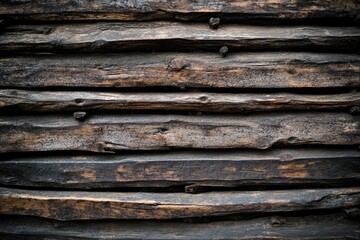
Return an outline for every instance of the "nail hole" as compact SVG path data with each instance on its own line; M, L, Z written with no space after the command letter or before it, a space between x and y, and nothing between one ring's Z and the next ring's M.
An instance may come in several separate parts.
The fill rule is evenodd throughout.
M203 96L199 98L200 101L204 101L203 102L208 100L208 97L207 96Z
M75 99L75 103L79 104L84 102L84 100L80 98L76 98L78 99Z

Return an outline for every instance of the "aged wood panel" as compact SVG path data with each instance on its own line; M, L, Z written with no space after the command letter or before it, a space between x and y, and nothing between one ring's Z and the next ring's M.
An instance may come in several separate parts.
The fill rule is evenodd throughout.
M12 0L12 1L0 1L0 14L9 17L17 19L54 20L123 20L127 21L140 20L168 19L191 20L206 20L210 17L217 16L223 17L227 20L231 20L250 21L254 19L260 19L264 22L268 22L274 19L289 20L313 19L311 20L339 18L354 18L360 12L360 5L358 1L354 0L304 0L290 1L282 0L270 1L266 0L218 1L195 1L187 0L183 1L157 0L131 1L93 0L76 1L68 0L57 1L53 0L43 1L34 1Z
M27 215L43 217L61 220L112 219L163 219L214 216L220 216L239 213L268 212L283 212L303 210L330 209L353 207L360 204L360 188L315 189L297 190L259 191L231 192L220 192L202 193L197 195L182 193L142 193L124 192L120 193L106 192L40 191L0 188L0 214L11 215Z
M106 239L204 239L322 239L326 240L331 239L357 239L359 235L360 221L352 221L341 214L328 214L330 215L314 216L292 217L276 216L237 221L224 221L196 224L192 224L177 222L146 220L148 221L123 221L119 220L87 221L73 221L67 222L31 217L24 217L10 216L6 218L0 219L0 238L5 239Z
M97 156L62 156L33 157L0 161L0 184L4 186L35 187L86 188L149 187L163 187L187 185L195 184L199 186L215 186L219 187L250 186L292 185L303 186L315 185L317 186L342 185L360 183L360 151L354 150L310 149L288 149L284 150L258 151L184 152L154 153L123 155Z
M0 90L0 110L5 110L31 112L43 112L99 110L177 110L219 112L246 112L269 111L296 110L347 110L356 105L360 105L360 93L356 92L342 94L320 95L305 95L285 93L273 94L252 94L198 93L124 93L110 92L48 91L29 91L9 89ZM81 103L76 103L81 99Z
M306 26L278 26L274 27L232 24L227 24L216 30L209 29L206 23L155 22L154 22L113 22L109 23L66 24L58 25L54 24L36 25L12 25L4 28L4 32L0 36L0 51L19 51L62 52L70 51L83 52L98 52L161 51L191 51L195 50L214 51L219 51L221 46L226 45L230 51L247 50L309 50L338 52L359 50L360 28L352 27Z
M360 87L360 55L334 54L270 52L262 53L234 53L225 58L221 58L217 53L177 53L127 54L75 55L65 56L37 55L17 57L0 56L0 87L38 88L43 87L70 87L74 88L87 87L156 87L160 86L181 87L246 88L315 88L338 87Z
M273 113L269 114L257 114L246 116L192 116L170 115L100 115L90 116L83 121L78 121L68 115L20 116L5 116L0 118L0 138L1 152L44 151L72 150L100 152L112 152L118 150L149 150L179 148L249 148L266 149L273 146L302 145L358 145L360 141L360 127L359 122L360 116L343 113L290 113L284 114Z

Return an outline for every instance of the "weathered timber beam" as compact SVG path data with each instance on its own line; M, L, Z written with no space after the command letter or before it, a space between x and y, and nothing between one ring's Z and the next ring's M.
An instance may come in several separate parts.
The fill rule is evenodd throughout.
M70 0L54 1L56 0L40 1L34 1L12 0L12 1L0 1L0 15L6 18L19 19L44 20L114 20L133 21L161 19L196 20L206 20L210 17L217 16L223 17L227 21L231 20L236 21L250 21L259 19L262 22L267 22L273 20L319 20L349 18L354 19L360 10L360 5L358 1L354 0L306 0L293 1L279 0L274 1L260 0L230 1L195 1L187 0L183 1L157 0L131 1L93 0L74 1Z
M26 116L5 116L0 118L0 152L53 151L65 151L70 150L100 152L112 152L118 150L149 150L179 148L247 148L266 149L273 146L304 145L360 145L360 116L341 113L290 113L284 114L272 113L270 114L257 114L246 116L192 116L170 115L100 115L90 116L82 122L76 120L71 116L62 115Z
M182 193L139 193L127 192L123 193L107 192L85 192L63 191L38 191L0 188L0 214L11 215L28 215L63 220L118 219L164 219L193 217L220 216L239 213L270 212L283 212L304 210L331 209L344 208L359 205L360 201L360 188L311 189L299 190L256 191L234 192L220 192L202 193L197 195Z
M21 90L8 89L4 90L0 90L0 110L4 110L32 112L65 112L74 111L97 110L176 110L214 112L252 112L271 111L294 110L347 110L354 106L360 105L360 93L356 92L342 94L320 95L304 95L284 93L274 94L236 94L214 93L139 93L95 92L63 91L27 91Z
M123 155L98 156L32 157L0 161L0 184L4 186L33 187L82 188L86 189L97 188L143 187L165 187L195 184L199 186L233 187L238 186L294 186L327 186L331 185L342 186L348 184L360 183L360 151L354 150L306 149L287 149L285 150L257 151L186 152L154 153Z
M53 87L91 88L106 87L157 87L161 86L178 87L203 87L226 88L318 88L341 87L360 87L359 75L360 71L360 55L340 54L282 52L264 53L235 53L223 58L213 53L168 53L116 54L104 54L88 56L84 55L43 55L15 57L0 56L0 87L13 87L30 88Z
M278 216L273 216L254 219L247 219L239 221L224 221L195 224L176 222L148 220L134 220L130 221L112 220L84 221L59 221L33 217L15 216L10 216L0 219L0 238L5 239L103 239L186 239L294 239L357 239L359 234L360 223L346 218L341 214L328 214L328 215L292 217Z
M53 24L41 25L12 25L4 28L4 32L0 36L0 51L39 52L109 52L150 51L192 51L196 50L211 51L219 51L221 46L226 45L230 52L248 50L309 50L338 52L359 50L360 28L352 27L306 26L275 26L277 27L230 24L225 25L215 31L209 28L207 24L203 23L155 22L112 22L108 23L64 24L60 25Z

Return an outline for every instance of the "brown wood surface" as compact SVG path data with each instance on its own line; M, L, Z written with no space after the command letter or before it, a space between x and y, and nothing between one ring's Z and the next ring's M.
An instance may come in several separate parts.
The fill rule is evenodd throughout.
M331 149L288 149L284 150L256 151L235 151L185 152L153 153L101 156L59 156L31 157L16 159L1 159L0 164L0 184L4 186L32 187L80 188L88 189L95 188L144 187L164 187L188 185L225 187L246 186L317 186L342 185L360 183L360 151L355 150Z
M322 239L326 240L333 239L357 239L359 235L360 222L352 220L340 214L326 214L328 215L291 217L281 216L264 217L255 219L247 219L239 221L223 221L206 223L192 224L179 222L159 221L150 220L146 221L99 220L97 221L60 221L31 217L10 216L0 220L0 237L7 240L14 239L68 239L182 239L277 239Z
M178 148L247 148L266 149L274 146L303 145L360 145L360 116L343 113L290 113L284 114L272 113L270 114L257 114L246 116L204 116L160 115L98 115L90 116L83 121L77 121L70 115L15 116L5 116L0 118L0 152L53 151L67 151L71 150L99 152L112 152L118 150L154 150Z
M27 215L50 218L60 220L119 219L163 219L229 215L230 214L263 212L284 212L304 210L349 208L360 204L360 188L311 189L299 190L255 191L202 193L197 195L182 193L158 193L124 192L120 193L110 192L48 191L40 191L0 188L0 214L11 215Z
M263 22L268 22L272 20L296 20L309 19L313 20L326 19L354 18L360 12L360 3L356 0L302 0L290 1L282 0L270 1L266 0L210 1L204 1L178 0L174 1L166 0L121 1L103 0L87 0L79 1L67 0L57 1L53 0L43 1L35 1L13 0L11 1L0 1L0 13L3 17L19 19L52 20L122 20L129 21L138 20L168 19L191 20L207 20L209 17L220 16L225 20L231 20L250 21L255 19L259 19Z
M95 110L99 111L112 110L177 110L213 112L248 112L271 111L294 110L347 110L354 106L360 105L360 93L356 92L342 94L320 95L292 94L288 93L270 94L237 94L215 93L163 93L159 92L151 93L132 93L68 91L29 91L9 89L0 90L0 110L31 112L61 112Z
M38 88L51 87L93 88L126 87L157 87L161 86L180 87L248 88L313 88L360 87L360 56L348 54L331 54L283 52L248 53L234 53L223 59L217 53L168 53L114 54L72 55L68 56L60 55L37 55L17 57L0 56L0 87Z
M0 37L0 51L37 52L107 52L152 51L192 51L196 50L211 51L218 51L224 44L228 47L230 52L248 50L309 50L334 52L355 51L359 50L360 34L360 28L352 27L308 26L275 26L277 27L231 24L227 24L216 30L210 29L206 23L155 22L113 22L109 23L50 24L38 25L13 25L5 27Z

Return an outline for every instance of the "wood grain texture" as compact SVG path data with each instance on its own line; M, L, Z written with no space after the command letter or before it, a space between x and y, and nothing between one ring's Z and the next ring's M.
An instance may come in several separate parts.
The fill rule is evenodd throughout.
M60 55L37 55L17 57L0 56L0 87L38 88L53 87L90 88L154 87L164 86L175 87L253 88L309 88L360 87L359 75L360 71L360 56L348 54L331 54L284 52L278 52L248 53L234 53L225 58L221 58L217 53L166 53L116 54L72 55L68 56Z
M360 183L360 151L354 150L310 149L288 149L284 150L258 151L184 152L154 153L124 155L98 156L63 156L32 157L17 159L1 159L0 164L0 184L4 186L34 187L79 188L77 189L136 187L166 187L196 184L198 186L226 187L245 186L317 186L342 185Z
M217 112L250 112L271 111L294 110L348 110L354 106L360 105L360 93L355 92L342 94L320 95L304 95L284 93L274 94L236 94L214 93L133 93L101 92L57 91L27 91L21 90L7 89L5 90L0 90L0 110L30 112L59 112L80 111L93 110L91 111L120 110L163 110ZM81 99L81 103L77 103Z
M358 1L354 0L303 0L289 1L283 0L269 1L265 0L221 1L195 1L187 0L183 1L157 0L131 1L91 0L76 1L68 0L57 1L53 0L43 1L34 1L12 0L12 1L0 1L0 14L7 18L41 20L121 20L126 21L164 19L193 20L208 20L209 17L219 16L226 20L249 21L259 19L263 22L267 22L273 20L298 20L309 19L313 20L328 19L354 18L360 10L360 5Z
M332 209L352 207L360 204L360 188L312 189L296 190L228 192L218 192L204 193L195 195L183 193L137 193L127 192L123 193L105 192L84 192L62 191L38 191L0 188L0 214L11 215L26 215L50 218L60 220L119 219L165 219L212 216L220 216L239 213L270 212L283 212L303 210Z
M192 116L170 115L101 115L91 116L83 121L77 121L71 116L64 115L22 116L5 116L0 118L0 138L1 152L52 151L66 151L70 150L100 152L112 152L118 150L155 150L177 148L248 148L265 149L275 146L302 145L360 145L360 115L355 116L343 113L304 113L296 114L292 113L282 114L276 114L261 114L245 116Z
M326 240L331 239L358 239L360 226L359 221L350 220L341 214L328 214L330 215L294 217L275 216L237 221L224 221L196 224L192 224L177 222L145 220L147 221L135 221L107 220L99 221L60 221L31 217L22 217L10 216L6 218L0 219L0 237L5 240L20 239L80 239L177 239L274 239L322 239Z
M339 52L349 51L353 52L359 50L360 34L360 28L352 27L306 26L278 26L274 27L232 24L227 24L216 30L210 29L206 23L153 22L110 22L102 23L28 25L12 25L4 28L3 32L0 36L0 51L37 52L119 52L142 51L192 51L196 50L211 51L218 51L224 44L228 47L230 52L249 50L309 50Z

